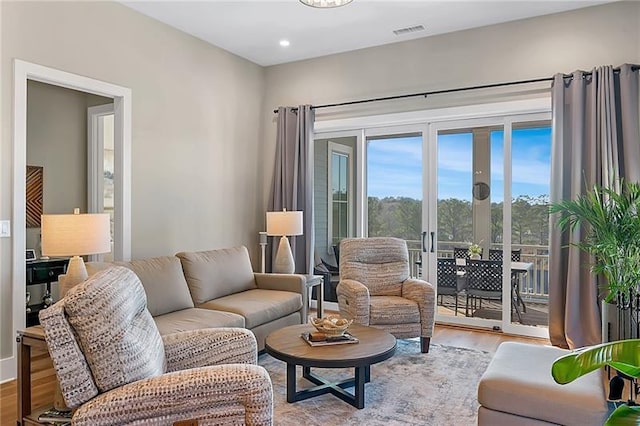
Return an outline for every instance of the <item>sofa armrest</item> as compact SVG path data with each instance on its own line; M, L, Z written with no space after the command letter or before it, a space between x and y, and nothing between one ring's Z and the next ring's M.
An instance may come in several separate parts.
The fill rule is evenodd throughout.
M272 386L268 373L260 366L244 364L230 364L198 368L175 372L137 381L97 396L83 405L74 413L72 421L75 426L95 426L121 424L169 424L183 420L206 420L218 424L226 423L254 425L271 425L273 416L273 399Z
M341 279L336 289L340 313L347 318L353 319L355 323L368 326L370 317L370 300L369 289L363 284L357 281L349 279Z
M256 284L259 289L277 290L293 292L301 294L304 298L306 294L306 280L305 276L296 274L257 273L254 273Z
M249 330L241 328L210 328L174 333L162 336L167 362L167 372L185 370L191 368L234 363L257 364L257 345L255 337Z
M421 326L421 337L432 337L435 319L435 290L431 284L425 281L413 278L409 278L403 282L402 289L402 297L415 301L418 305L420 314Z

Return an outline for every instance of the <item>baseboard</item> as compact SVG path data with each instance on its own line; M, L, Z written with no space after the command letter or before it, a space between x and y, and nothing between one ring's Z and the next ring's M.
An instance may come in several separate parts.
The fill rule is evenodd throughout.
M8 358L0 359L0 383L7 382L15 379L17 370L15 359L13 356Z

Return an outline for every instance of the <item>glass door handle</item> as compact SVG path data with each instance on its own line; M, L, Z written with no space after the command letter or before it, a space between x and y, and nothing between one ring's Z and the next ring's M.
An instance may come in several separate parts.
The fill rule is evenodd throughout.
M426 238L427 232L423 230L422 235L422 250L423 252L427 252L426 243ZM433 253L434 251L434 242L435 232L430 232L431 245L430 252Z

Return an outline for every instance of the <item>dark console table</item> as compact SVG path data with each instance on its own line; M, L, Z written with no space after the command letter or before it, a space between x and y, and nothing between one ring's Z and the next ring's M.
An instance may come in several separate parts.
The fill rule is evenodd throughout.
M38 312L52 304L53 302L51 295L51 284L58 281L58 276L66 273L66 270L68 262L68 258L54 258L50 259L45 259L29 261L26 264L26 280L27 292L30 286L37 285L46 285L44 296L38 300L31 300L27 306L26 319L26 325L30 326L39 324L38 316Z

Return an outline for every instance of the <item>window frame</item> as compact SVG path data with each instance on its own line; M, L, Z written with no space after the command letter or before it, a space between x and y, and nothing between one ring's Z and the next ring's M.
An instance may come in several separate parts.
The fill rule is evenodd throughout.
M354 229L353 219L354 205L354 188L353 169L354 163L352 147L329 140L327 143L327 219L327 249L328 253L333 253L332 248L334 244L333 239L333 231L334 227L333 220L333 211L334 203L332 187L333 185L333 158L334 154L342 155L347 157L347 232L347 236L352 236Z

